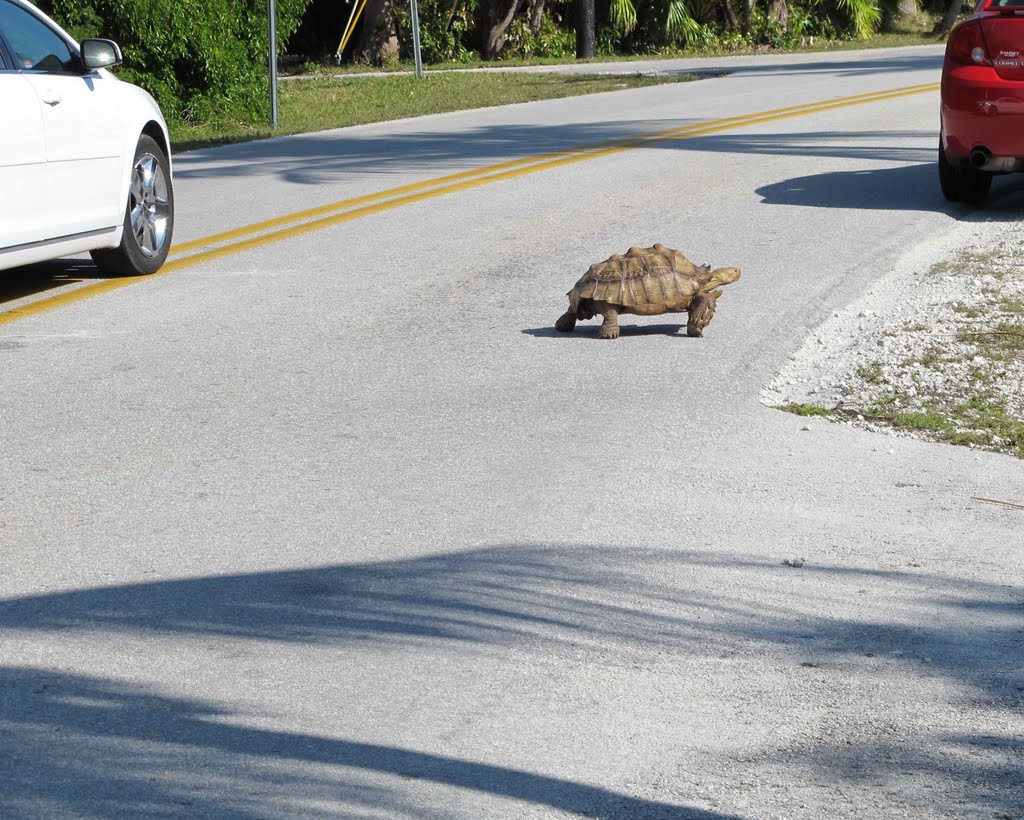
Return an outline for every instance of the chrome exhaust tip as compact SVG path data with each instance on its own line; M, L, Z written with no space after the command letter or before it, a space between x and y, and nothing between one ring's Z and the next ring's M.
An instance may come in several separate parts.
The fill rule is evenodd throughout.
M990 151L983 147L979 147L972 150L969 156L969 162L972 167L979 170L985 170L992 160L992 156Z
M970 167L976 170L995 174L1016 172L1024 170L1024 159L1013 157L994 157L989 149L982 147L977 147L971 151L968 160Z

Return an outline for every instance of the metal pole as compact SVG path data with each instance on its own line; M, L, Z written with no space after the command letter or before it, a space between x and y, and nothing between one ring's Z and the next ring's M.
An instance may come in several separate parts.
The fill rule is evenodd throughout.
M410 0L411 6L412 27L415 70L417 78L423 78L424 74L422 65L420 45L420 36L417 0Z
M278 87L277 64L276 33L276 0L268 0L269 58L270 98L272 126L278 128L279 119L278 114Z

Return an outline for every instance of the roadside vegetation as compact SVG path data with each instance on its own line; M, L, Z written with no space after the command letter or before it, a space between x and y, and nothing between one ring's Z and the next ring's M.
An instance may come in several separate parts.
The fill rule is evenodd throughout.
M460 63L450 61L427 65L424 78L416 79L412 62L402 60L391 65L386 73L368 63L335 64L334 60L293 59L283 70L279 90L279 127L273 129L267 120L240 117L229 112L201 119L171 118L168 123L176 152L238 142L462 110L575 96L701 79L697 75L604 74L514 73L460 70L494 68L496 63L473 59ZM790 51L818 51L934 44L942 41L942 36L923 30L915 32L881 33L864 40L819 41ZM557 65L584 62L571 57L546 57L528 58L511 56L499 62L502 67ZM659 55L665 58L716 54L712 47L700 50L677 50ZM650 54L616 55L618 61L650 60ZM739 54L770 50L752 48L721 53Z
M953 20L945 12L960 13L962 0L418 0L422 59L428 70L486 65L571 62L583 57L604 60L938 42ZM119 41L126 59L117 72L153 93L174 129L209 127L225 140L233 127L238 139L261 135L269 117L267 0L37 0L39 5L78 38L105 36ZM411 67L413 42L409 0L277 0L277 51L281 69L300 74L377 69L406 69ZM372 87L364 97L351 85L343 93L359 100L341 120L325 118L319 98L327 94L325 85L308 94L310 111L302 103L307 91L286 90L284 128L291 131L394 118L449 109L443 105L406 106L397 84ZM598 80L495 81L490 95L482 100L472 85L480 81L465 78L434 93L410 92L411 97L447 96L463 108L603 90ZM517 84L531 85L525 93L510 87Z
M1003 452L1024 459L1024 239L1015 243L1005 238L987 249L975 249L933 266L912 284L918 290L913 322L898 311L889 316L878 316L866 336L879 335L875 347L865 338L855 362L841 378L841 399L824 402L785 402L778 408L801 416L818 416L932 440Z

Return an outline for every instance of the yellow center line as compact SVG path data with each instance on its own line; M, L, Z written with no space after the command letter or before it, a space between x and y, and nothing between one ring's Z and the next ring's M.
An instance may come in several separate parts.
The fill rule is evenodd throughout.
M685 139L768 122L935 91L940 87L936 82L763 111L753 114L714 120L629 136L564 150L540 154L409 184L312 208L175 245L173 255L157 273L149 276L110 279L77 288L15 308L0 312L0 325L53 309L163 274L406 205L496 182L674 140Z
M176 245L174 256L251 235L282 226L296 223L366 204L399 197L404 194L442 187L530 165L530 171L548 169L550 161L572 158L576 161L607 155L609 147L619 150L636 148L648 144L752 124L858 104L862 104L907 95L937 90L938 84L921 85L772 110L754 114L709 121L604 141L588 145L526 157L393 188L301 211Z

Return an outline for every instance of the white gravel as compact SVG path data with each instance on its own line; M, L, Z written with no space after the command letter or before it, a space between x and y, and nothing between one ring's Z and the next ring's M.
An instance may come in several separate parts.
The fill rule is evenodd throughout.
M762 402L771 406L798 404L844 411L834 416L851 424L892 434L934 438L934 434L893 429L879 418L889 411L920 413L949 407L979 397L986 405L1001 408L1009 418L1024 421L1024 297L1024 223L1017 221L979 221L963 221L940 239L914 249L863 298L824 322L762 393ZM1013 451L1014 442L980 433L975 446ZM1018 345L1017 349L992 350L992 341ZM957 430L971 430L958 413Z

